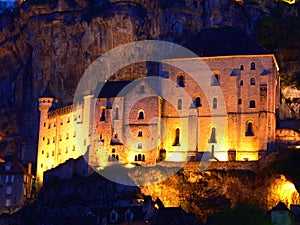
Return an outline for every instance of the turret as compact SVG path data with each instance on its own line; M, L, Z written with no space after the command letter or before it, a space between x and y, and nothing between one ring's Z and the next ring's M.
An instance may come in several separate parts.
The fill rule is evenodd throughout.
M47 113L51 107L54 99L55 98L50 89L49 82L44 92L40 98L39 99L39 109L41 112L41 113L45 112Z
M37 156L37 170L36 174L39 188L42 184L43 177L43 173L45 169L40 166L42 162L40 156L41 158L41 143L45 134L46 123L48 116L48 112L51 107L53 102L55 98L50 89L49 83L44 92L40 98L39 99L40 120L39 135L38 151Z

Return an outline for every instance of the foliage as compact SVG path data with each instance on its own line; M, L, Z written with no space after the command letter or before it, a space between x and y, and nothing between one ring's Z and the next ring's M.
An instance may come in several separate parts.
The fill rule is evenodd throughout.
M254 205L247 204L243 203L244 204L239 204L234 208L218 214L214 217L212 218L211 222L208 223L211 225L241 225L239 224L248 225L258 224L261 225L272 225L271 219L270 218L266 212Z
M281 77L282 75L282 84L285 86L294 86L300 89L300 78L299 74L288 73L285 62L296 61L300 62L300 44L299 40L300 34L300 16L286 16L285 13L290 6L286 4L282 3L278 3L276 7L272 10L270 14L259 19L256 23L255 36L260 45L264 47L266 51L275 53L279 61L280 66L282 70ZM293 9L300 11L300 4L296 4Z

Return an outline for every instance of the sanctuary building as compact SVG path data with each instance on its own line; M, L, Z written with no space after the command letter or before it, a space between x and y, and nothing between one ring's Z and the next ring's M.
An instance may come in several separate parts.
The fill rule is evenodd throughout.
M43 172L55 167L70 158L76 158L83 155L89 163L92 168L100 169L116 163L127 164L139 164L143 166L155 165L163 161L182 162L189 160L217 160L222 161L235 160L240 161L257 160L267 152L275 149L276 113L279 107L279 89L280 85L277 62L273 54L266 54L263 49L238 28L214 28L204 30L190 42L185 45L199 55L199 57L164 60L156 77L146 77L136 80L123 80L109 81L99 84L102 88L98 93L87 93L76 104L58 109L52 109L52 105L55 98L47 88L39 99L40 121L37 168L37 179L41 185L43 177ZM210 70L209 74L198 71L196 64L201 61ZM182 71L176 65L184 64L193 74Z

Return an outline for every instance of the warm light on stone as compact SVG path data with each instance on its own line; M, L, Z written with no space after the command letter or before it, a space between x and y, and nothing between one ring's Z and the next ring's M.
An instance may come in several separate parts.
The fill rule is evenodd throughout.
M299 194L293 183L287 179L284 175L279 175L281 176L274 181L269 188L268 193L269 207L270 209L275 206L281 201L282 202L289 208L291 204L300 204L300 201Z

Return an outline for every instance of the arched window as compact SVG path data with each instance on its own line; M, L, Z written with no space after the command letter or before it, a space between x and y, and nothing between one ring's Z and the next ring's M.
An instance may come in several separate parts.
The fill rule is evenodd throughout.
M213 109L217 109L217 98L213 98Z
M144 118L144 112L143 111L139 111L138 118L138 120L143 120Z
M142 131L140 131L142 130L138 131L138 137L142 137L143 135Z
M105 121L106 119L105 112L105 108L103 108L102 111L100 119L100 121Z
M117 120L119 120L119 109L117 106L115 109L115 115L114 119Z
M194 103L195 107L201 107L202 106L201 102L201 98L200 97L196 97L194 100Z
M255 78L251 78L250 81L250 85L255 85Z
M254 136L253 129L253 123L251 122L247 122L246 127L245 137L246 136Z
M211 143L217 143L216 138L216 128L213 127L211 130L211 134L208 142Z
M256 68L255 62L252 62L250 68L251 70L255 70Z
M145 161L145 155L143 153L142 157L142 161Z
M243 80L240 81L240 86L243 86Z
M249 106L249 108L256 108L255 103L255 101L253 100L251 100Z
M182 109L182 99L178 99L177 109L180 110Z
M145 93L145 89L144 85L141 85L140 89L140 93L143 94Z
M177 76L177 82L178 86L183 87L185 87L184 76L185 75L181 74Z
M173 146L180 146L180 130L181 129L177 128L175 130L175 136Z
M118 138L118 134L116 133L115 132L114 138Z
M140 154L138 154L138 160L136 161L142 161L142 155Z
M244 70L244 65L242 65L244 64L240 65L240 70Z
M219 80L219 74L215 73L214 75L213 73L211 80L212 78L211 82L211 86L219 86L220 85Z
M161 149L159 153L159 161L162 161L166 159L166 150L165 149Z
M142 143L138 143L138 149L142 149Z

